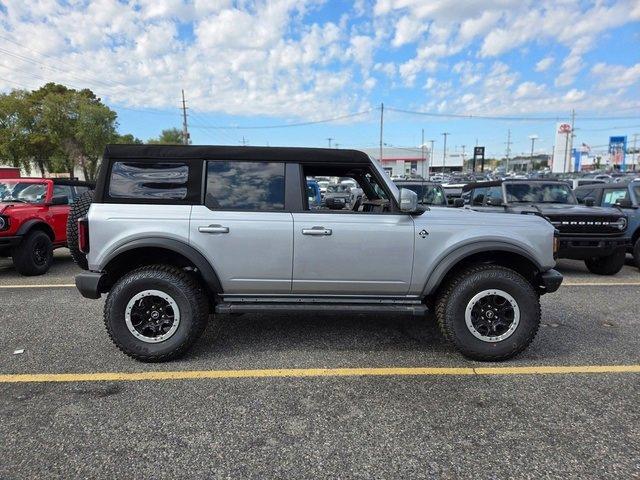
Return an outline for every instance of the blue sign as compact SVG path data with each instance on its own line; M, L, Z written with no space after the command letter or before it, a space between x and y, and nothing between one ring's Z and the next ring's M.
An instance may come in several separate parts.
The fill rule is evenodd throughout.
M609 142L609 151L611 163L613 166L618 165L621 171L626 171L626 166L625 162L626 160L627 136L611 136Z
M572 149L572 154L574 161L574 167L573 171L578 173L581 169L581 160L582 152L579 150L575 148Z

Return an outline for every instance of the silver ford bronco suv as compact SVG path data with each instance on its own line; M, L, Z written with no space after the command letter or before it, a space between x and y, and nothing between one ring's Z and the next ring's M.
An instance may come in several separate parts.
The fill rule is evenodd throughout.
M377 162L360 151L331 149L204 146L109 145L106 149L92 201L82 201L70 216L80 255L73 255L87 271L76 276L76 286L84 297L98 299L105 292L104 320L108 334L119 349L140 361L164 361L183 355L201 335L211 315L258 312L408 313L419 316L432 312L444 336L467 358L489 361L509 359L526 348L536 335L540 321L539 295L557 290L563 278L554 268L557 243L554 227L540 216L488 214L467 210L419 206L414 191L396 187ZM316 205L310 209L308 185L317 177L329 178L336 184L352 179L363 192L356 201L340 210Z

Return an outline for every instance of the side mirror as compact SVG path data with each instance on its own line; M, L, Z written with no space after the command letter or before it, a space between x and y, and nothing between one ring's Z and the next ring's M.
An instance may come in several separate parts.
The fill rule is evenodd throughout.
M595 201L593 198L589 197L588 197L584 199L584 205L589 207L593 207L595 205Z
M490 198L486 200L486 204L489 206L502 206L503 204L503 199L501 198Z
M58 196L54 196L51 201L51 205L68 205L69 201L68 196L64 195L60 195Z
M632 208L633 206L631 200L627 199L619 199L616 203L615 205L621 208Z
M465 203L464 199L460 198L455 198L453 202L453 207L458 208L462 207L466 204Z
M417 193L409 189L401 188L400 191L400 211L407 213L413 213L417 211L418 203L418 198Z

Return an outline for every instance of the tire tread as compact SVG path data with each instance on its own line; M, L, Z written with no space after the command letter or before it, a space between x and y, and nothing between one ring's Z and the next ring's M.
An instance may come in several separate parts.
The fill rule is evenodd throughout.
M163 362L175 359L183 355L197 340L202 334L207 326L208 312L208 303L200 284L184 271L176 267L169 265L160 264L136 268L124 276L115 284L107 298L104 307L104 323L110 339L119 350L130 357L143 362ZM147 355L131 352L123 348L116 339L108 320L109 314L113 307L114 297L113 293L124 287L127 283L139 278L143 273L145 277L153 275L155 279L163 279L174 284L183 283L184 288L182 288L190 303L195 306L194 324L181 344L170 352L160 355Z

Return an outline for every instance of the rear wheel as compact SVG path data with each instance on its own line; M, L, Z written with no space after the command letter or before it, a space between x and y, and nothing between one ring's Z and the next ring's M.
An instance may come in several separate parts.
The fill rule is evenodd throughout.
M589 271L595 274L602 275L615 275L624 267L626 260L626 253L624 250L602 257L594 257L585 260L585 264Z
M537 332L540 322L540 309L539 296L528 281L518 273L510 269L493 265L483 265L465 270L446 285L436 301L436 317L439 327L446 338L451 341L461 354L471 359L483 361L497 361L509 359L522 351L531 343Z
M67 235L67 245L74 261L81 269L88 270L88 265L86 255L80 251L78 241L78 219L86 216L93 200L94 192L90 190L78 196L72 205L68 216L66 229Z
M109 292L104 310L104 321L109 335L117 347L127 355L138 360L148 362L159 362L174 359L184 354L204 332L208 318L208 306L206 297L200 285L182 270L169 266L158 265L138 268L122 277Z
M19 273L26 276L32 276L41 275L47 272L51 265L53 257L53 248L51 239L48 234L40 230L34 230L25 235L21 243L12 249L13 264Z

